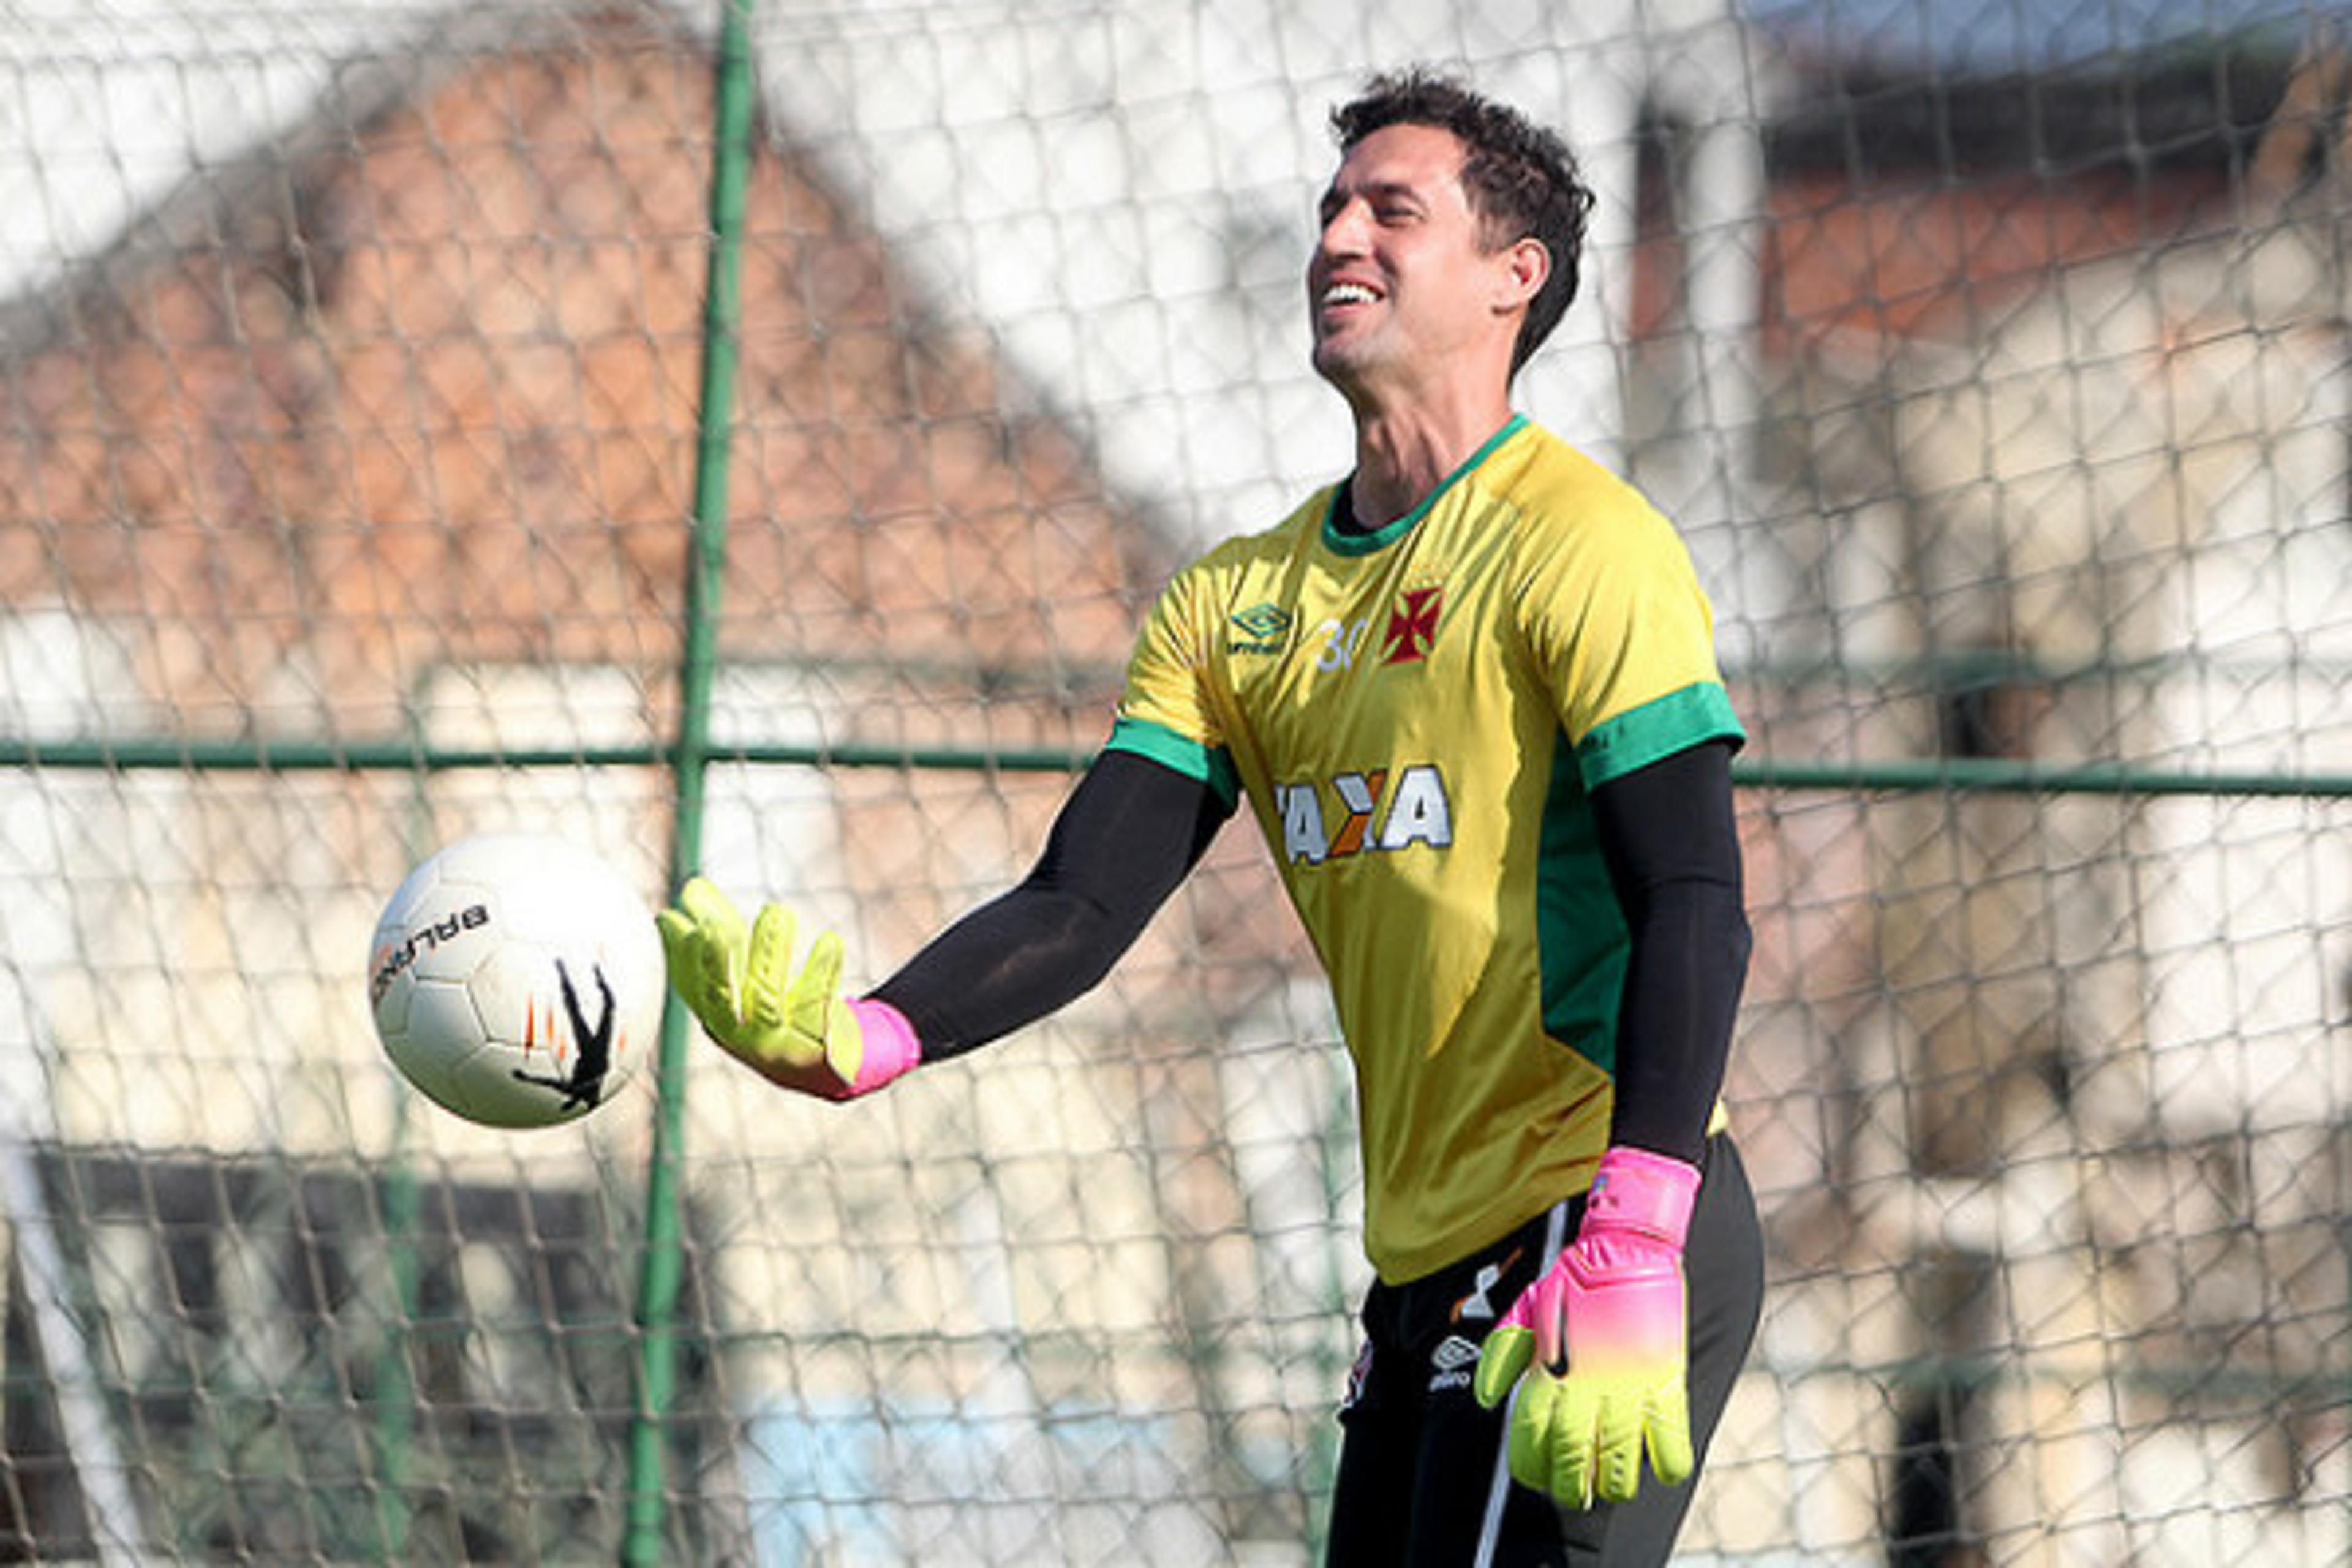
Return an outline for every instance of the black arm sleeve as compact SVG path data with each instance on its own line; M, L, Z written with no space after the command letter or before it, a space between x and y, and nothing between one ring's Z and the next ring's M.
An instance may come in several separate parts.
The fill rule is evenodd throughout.
M1234 808L1209 785L1143 756L1108 751L1097 758L1061 809L1039 861L1018 886L955 922L871 994L902 1012L914 1026L926 1062L957 1056L1051 1013L1095 985L1139 935L1155 911L1194 866Z
M1691 748L1597 787L1591 799L1604 858L1630 930L1632 945L1619 1022L1612 1141L1696 1162L1721 1083L1750 949L1729 770L1730 746L1719 741Z

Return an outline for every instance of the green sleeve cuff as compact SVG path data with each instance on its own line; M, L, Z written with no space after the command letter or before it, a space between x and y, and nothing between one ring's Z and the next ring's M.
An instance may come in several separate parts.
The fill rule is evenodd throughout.
M1241 793L1239 776L1226 750L1211 747L1156 723L1122 717L1115 721L1114 729L1103 750L1128 752L1151 760L1212 787L1229 811L1237 805Z
M1579 773L1587 793L1606 783L1696 745L1716 740L1727 740L1737 751L1747 740L1723 686L1700 681L1618 715L1594 729L1577 744Z

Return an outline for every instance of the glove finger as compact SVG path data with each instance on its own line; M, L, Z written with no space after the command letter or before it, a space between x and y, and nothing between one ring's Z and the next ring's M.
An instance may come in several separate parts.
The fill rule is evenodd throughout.
M666 911L674 929L681 917L692 927L678 948L688 987L683 992L708 1030L722 1039L740 1030L740 987L747 940L745 923L730 899L707 878L690 878L678 892L677 912Z
M1528 1329L1507 1321L1489 1333L1481 1350L1474 1378L1473 1394L1482 1406L1491 1411L1502 1403L1534 1358L1535 1338Z
M1600 1440L1601 1404L1585 1378L1546 1379L1557 1392L1550 1411L1549 1453L1549 1473L1542 1482L1559 1506L1579 1510L1590 1509L1594 1500L1595 1458Z
M1594 1419L1593 1457L1588 1483L1600 1500L1606 1502L1629 1502L1639 1489L1643 1459L1644 1431L1640 1410L1622 1398L1602 1398Z
M1648 1437L1652 1469L1662 1482L1672 1486L1686 1479L1696 1471L1696 1458L1688 1415L1685 1379L1676 1377L1652 1397Z
M740 947L745 929L745 921L730 899L710 880L698 876L690 878L679 890L676 905L712 942L721 948Z
M783 1031L788 1022L791 954L798 926L794 916L782 906L772 903L762 907L751 926L741 983L741 1014L751 1037L766 1044Z
M1551 1483L1550 1442L1551 1408L1558 1384L1539 1370L1518 1384L1509 1419L1507 1455L1509 1473L1517 1483L1539 1491L1548 1491Z
M836 932L825 931L814 938L799 973L793 978L786 999L787 1019L795 1031L821 1040L826 1037L829 1008L836 998L844 963L844 943Z
M728 995L725 956L714 947L708 930L677 910L664 910L655 917L663 945L669 981L691 1011L713 1035L732 1030L732 1005Z
M789 1000L789 1016L793 1033L820 1044L826 1067L845 1084L855 1084L863 1065L864 1041L856 1020L839 992L845 956L844 942L837 933L826 931L815 938L800 973L794 978Z
M667 968L674 984L684 993L701 965L698 928L688 916L674 909L664 909L656 913L655 920L664 950Z

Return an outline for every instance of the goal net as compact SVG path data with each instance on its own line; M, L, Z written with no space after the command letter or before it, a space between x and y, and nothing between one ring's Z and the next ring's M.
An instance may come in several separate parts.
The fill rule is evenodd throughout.
M2278 3L2036 7L1885 0L1239 4L114 0L14 6L0 43L0 1556L53 1561L1307 1563L1318 1560L1363 1264L1350 1081L1319 977L1254 835L1233 827L1108 984L1052 1020L845 1109L780 1096L701 1042L580 1123L521 1134L465 1124L409 1091L373 1042L362 973L375 914L409 865L463 833L529 826L591 846L659 900L682 849L739 899L777 898L844 934L861 984L1020 875L1107 724L1133 629L1170 571L1346 469L1346 411L1306 367L1301 274L1332 153L1323 116L1375 67L1436 61L1565 131L1599 192L1585 294L1517 388L1526 410L1640 482L1691 542L1750 740L1738 775L1756 946L1727 1100L1763 1204L1771 1275L1763 1330L1697 1493L1682 1561L1734 1563L2322 1564L2352 1552L2352 529L2347 529L2347 54L2319 6Z

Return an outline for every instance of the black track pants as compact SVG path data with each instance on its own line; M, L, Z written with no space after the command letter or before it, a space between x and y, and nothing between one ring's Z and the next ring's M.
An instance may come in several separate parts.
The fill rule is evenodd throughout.
M1363 1306L1366 1338L1339 1418L1345 1429L1329 1532L1328 1568L1643 1568L1666 1563L1698 1478L1669 1489L1647 1475L1633 1502L1561 1511L1543 1494L1511 1482L1506 1459L1505 1409L1481 1410L1470 1387L1479 1345L1500 1314L1549 1264L1581 1220L1581 1198L1559 1205L1481 1254L1399 1288L1375 1283ZM1753 1195L1737 1152L1726 1136L1709 1140L1685 1258L1690 1338L1688 1384L1693 1436L1701 1463L1757 1329L1762 1297L1762 1238Z

